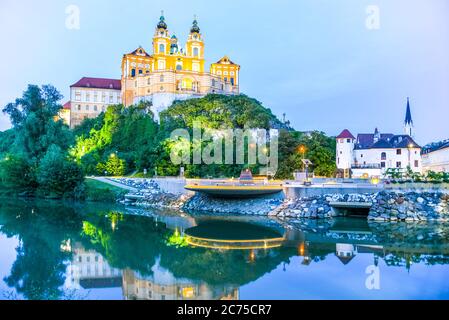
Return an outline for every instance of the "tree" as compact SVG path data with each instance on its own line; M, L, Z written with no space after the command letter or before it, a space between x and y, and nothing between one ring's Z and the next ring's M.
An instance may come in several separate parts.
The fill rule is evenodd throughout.
M80 167L72 160L68 159L65 153L56 145L52 145L48 150L46 154L40 162L39 164L37 178L41 190L46 194L52 194L59 197L63 196L67 193L73 193L83 182L84 176Z
M10 155L1 163L2 175L3 180L18 191L26 190L32 192L39 191L45 194L51 193L62 195L73 192L78 188L83 179L82 173L75 163L69 159L67 150L74 141L72 133L62 120L55 120L55 116L62 107L58 102L62 97L54 87L49 85L41 87L29 85L21 98L16 99L14 103L10 103L3 109L4 113L8 114L13 125L13 132L14 142L9 151Z
M4 159L0 161L0 175L2 183L5 187L16 190L18 192L31 192L37 188L38 184L36 180L35 171L28 164L26 160L22 157L18 155L8 154Z
M107 175L118 176L123 176L126 172L126 162L122 159L120 159L115 153L111 154L107 162L105 163L101 163L97 165L97 170L99 174L103 174L106 173Z

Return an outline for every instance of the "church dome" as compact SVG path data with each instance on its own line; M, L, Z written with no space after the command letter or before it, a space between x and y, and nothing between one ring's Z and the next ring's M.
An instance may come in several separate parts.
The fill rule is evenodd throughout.
M200 33L200 28L199 28L197 20L195 19L193 22L193 23L192 27L190 31L192 32L190 33Z

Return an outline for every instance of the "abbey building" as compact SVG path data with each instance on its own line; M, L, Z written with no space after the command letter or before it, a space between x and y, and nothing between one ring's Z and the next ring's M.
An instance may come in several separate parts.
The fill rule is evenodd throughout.
M240 66L232 61L229 57L225 56L211 65L208 72L205 65L205 44L196 18L193 22L184 48L175 35L170 33L163 14L155 29L151 54L141 47L123 56L121 68L122 74L121 78L123 103L127 106L143 101L152 102L153 110L156 114L170 106L176 100L183 100L196 97L200 97L210 93L225 94L239 94L239 76Z
M211 93L231 95L239 94L239 76L240 66L232 61L228 56L224 56L219 60L206 69L205 56L205 42L196 18L192 24L184 47L176 36L169 31L163 14L156 26L153 38L151 54L141 47L123 56L121 64L121 79L109 79L86 77L82 78L70 87L70 100L65 105L64 113L60 112L60 117L64 119L72 128L78 125L86 118L94 118L106 110L109 105L122 103L128 106L144 101L151 102L153 111L157 120L159 112L167 108L176 100L184 100L197 97L201 97Z

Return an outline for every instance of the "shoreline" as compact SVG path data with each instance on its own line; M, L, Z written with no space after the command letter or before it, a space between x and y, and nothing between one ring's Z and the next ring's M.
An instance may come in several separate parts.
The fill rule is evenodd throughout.
M150 179L137 182L127 178L114 178L126 183L134 184L135 189L140 191L125 196L126 200L121 201L122 204L145 208L161 208L176 209L182 212L195 212L217 214L234 214L276 217L282 219L296 218L319 219L331 219L337 217L343 217L348 215L348 210L361 211L365 210L366 214L361 217L373 222L396 222L400 221L409 222L428 221L449 222L449 190L442 189L433 191L423 190L406 191L394 189L381 189L377 192L365 193L344 193L338 192L293 198L283 193L276 195L244 199L226 199L191 193L178 194L168 193L161 189L156 181ZM334 203L347 204L349 210L332 207Z

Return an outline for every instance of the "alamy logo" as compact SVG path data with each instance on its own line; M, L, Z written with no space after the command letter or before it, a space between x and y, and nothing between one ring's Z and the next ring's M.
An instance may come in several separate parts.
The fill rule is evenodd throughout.
M187 164L193 164L197 165L204 164L208 165L215 164L219 165L224 164L230 165L235 164L241 165L245 164L250 165L254 165L258 164L264 167L260 170L274 175L278 168L278 146L279 132L275 129L268 130L262 129L212 129L205 127L199 122L193 122L192 134L186 129L177 129L173 131L170 138L172 143L170 156L172 163L176 165Z
M67 16L65 21L65 25L67 29L72 30L79 30L80 28L80 8L76 5L70 5L66 7L65 12Z
M365 22L366 28L369 30L379 30L380 28L380 10L379 6L375 5L370 5L366 7L366 14L368 15Z
M374 265L371 265L367 267L365 272L368 276L365 282L365 285L368 290L380 290L380 271L379 267Z

